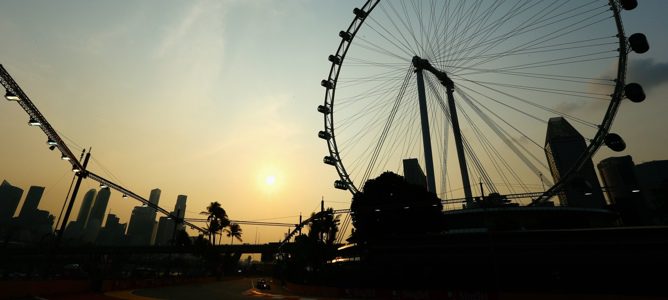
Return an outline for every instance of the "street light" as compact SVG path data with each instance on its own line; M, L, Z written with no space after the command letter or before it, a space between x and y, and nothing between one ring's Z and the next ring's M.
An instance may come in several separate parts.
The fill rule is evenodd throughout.
M57 145L57 142L49 138L47 141L47 144L51 146L53 146Z
M102 189L106 189L110 187L104 183L100 183L100 188Z
M30 126L40 126L42 125L41 122L33 118L31 118L28 123L29 123Z
M11 101L18 101L21 99L17 95L12 92L7 90L5 96L6 100Z
M64 160L68 161L71 159L69 157L63 154L62 156L61 154L61 159Z

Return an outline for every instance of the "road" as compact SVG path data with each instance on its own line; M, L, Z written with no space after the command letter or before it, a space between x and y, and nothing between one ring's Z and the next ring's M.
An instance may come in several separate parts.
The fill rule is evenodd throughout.
M90 293L90 294L56 296L47 298L24 298L28 299L71 300L117 300L121 299L132 300L155 300L159 299L188 300L227 299L235 300L238 299L274 299L297 300L302 298L295 296L282 288L277 284L270 282L271 290L266 291L253 288L254 283L259 278L240 278L208 283L162 287L132 290L110 292L103 294Z
M261 298L282 299L299 299L299 297L291 296L288 292L281 289L279 285L275 284L271 284L272 290L268 291L261 291L253 288L254 283L257 278L241 278L241 279L221 281L217 282L178 286L144 289L132 291L133 295L147 298L135 298L136 299L145 299L149 298L156 299L192 300L195 299L257 299ZM118 295L111 295L116 297Z

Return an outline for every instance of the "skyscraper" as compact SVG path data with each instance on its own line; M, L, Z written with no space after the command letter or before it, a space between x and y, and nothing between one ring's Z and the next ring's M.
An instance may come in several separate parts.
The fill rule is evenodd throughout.
M549 118L546 136L545 149L546 156L549 163L550 170L555 181L559 181L565 173L569 172L582 153L584 153L586 148L586 144L583 137L567 120L562 117ZM593 163L590 158L575 175L571 181L567 184L559 195L560 203L564 206L596 208L602 208L607 206L601 190L599 182L594 169Z
M185 195L178 195L173 214L177 216L179 219L183 219L185 215L186 210L186 206L187 196ZM177 230L182 230L184 226L182 222L177 226Z
M128 226L127 233L127 237L130 245L143 246L152 244L153 233L155 225L155 217L156 213L153 208L146 206L136 206L133 210Z
M668 160L657 160L638 164L635 169L642 191L648 202L654 211L653 216L653 224L668 225Z
M4 179L1 185L0 183L0 224L7 222L12 219L15 213L22 196L23 190L10 184L10 183L5 180Z
M412 184L419 185L427 188L427 184L426 177L420 166L417 158L411 158L407 159L403 159L403 163L404 177L406 181Z
M121 220L114 214L108 214L104 227L100 231L98 235L95 243L99 245L112 245L116 246L124 244L124 238L125 234L126 224L118 222Z
M168 245L172 238L174 231L174 221L166 216L163 216L159 218L157 230L155 240L155 245Z
M90 189L84 196L80 209L78 213L76 221L80 223L84 228L89 218L89 217L97 191L94 189Z
M174 236L175 226L176 224L176 230L181 230L184 228L183 223L175 224L175 220L171 219L166 216L160 217L157 225L157 229L155 237L155 245L168 245ZM180 219L183 219L185 215L187 195L178 195L174 210L172 214L176 216Z
M150 202L155 205L158 205L161 193L161 190L157 188L150 191L149 202Z
M87 226L91 224L93 221L97 222L101 226L103 220L105 215L110 196L110 188L102 188L98 193L92 206L88 218Z
M31 186L24 202L20 213L18 218L24 218L29 217L30 214L37 212L37 209L45 188L38 186Z
M649 211L641 191L638 180L635 173L635 164L629 155L620 157L610 157L600 161L597 166L603 182L610 202L615 210L619 212L624 225L647 225L650 220L649 215Z

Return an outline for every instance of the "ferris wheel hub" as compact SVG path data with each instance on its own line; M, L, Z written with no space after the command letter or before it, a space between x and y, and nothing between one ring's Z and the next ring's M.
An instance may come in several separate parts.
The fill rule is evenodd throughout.
M420 58L419 56L414 56L412 60L413 65L416 69L416 73L418 71L426 70L434 74L445 87L450 90L454 89L454 82L450 79L445 71L439 70L432 66L428 60Z

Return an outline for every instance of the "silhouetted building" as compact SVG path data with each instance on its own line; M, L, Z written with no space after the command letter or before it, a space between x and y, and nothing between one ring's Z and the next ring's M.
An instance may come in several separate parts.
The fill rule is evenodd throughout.
M99 245L104 245L119 246L125 244L125 237L126 223L119 223L120 219L114 214L108 214L106 220L105 225L100 231L98 235L95 243Z
M586 144L583 137L567 120L562 117L556 117L549 120L546 134L545 151L551 172L555 182L560 181L564 174L570 171L578 159L586 151ZM562 206L597 208L604 208L606 204L599 182L594 169L593 163L590 158L568 183L558 195Z
M653 220L655 224L668 225L668 160L646 162L636 165L636 172L643 194L651 205L653 210Z
M150 202L155 205L158 205L161 193L161 190L157 188L150 191L149 202Z
M12 219L15 213L23 193L22 189L12 185L4 179L1 185L0 183L0 224L8 222Z
M181 221L185 217L186 207L187 196L185 195L178 195L173 214L177 216ZM182 222L177 225L177 230L181 230L185 228Z
M31 186L26 197L19 215L19 218L26 218L30 214L37 211L37 209L45 188L38 186Z
M174 236L174 230L181 230L184 228L183 223L176 224L175 228L175 220L171 219L166 216L164 216L159 218L159 219L155 236L155 245L165 245L169 244L172 240ZM187 195L178 195L176 203L172 215L176 216L182 221L185 215Z
M642 194L638 180L635 173L635 165L631 156L627 156L607 158L599 162L597 166L603 182L610 202L613 208L620 213L621 219L624 225L634 226L639 225L646 225L650 223L649 208Z
M83 241L84 230L84 226L85 224L77 220L69 222L63 234L63 237L68 240L69 245L70 244L78 244Z
M167 216L163 216L159 218L157 230L155 240L155 245L169 245L172 239L174 231L174 221Z
M131 245L142 246L151 245L155 223L155 217L156 213L153 208L146 206L136 206L133 210L128 226L127 233L127 239Z
M423 171L420 166L417 158L410 158L408 159L404 159L403 162L404 177L406 181L412 184L419 185L427 188L427 184L426 177Z
M94 202L97 191L94 189L90 189L84 196L77 217L76 221L80 223L84 229L87 222Z
M99 190L96 196L86 223L84 227L84 240L87 242L95 242L98 233L102 226L102 224L106 211L110 196L110 188L103 188Z

